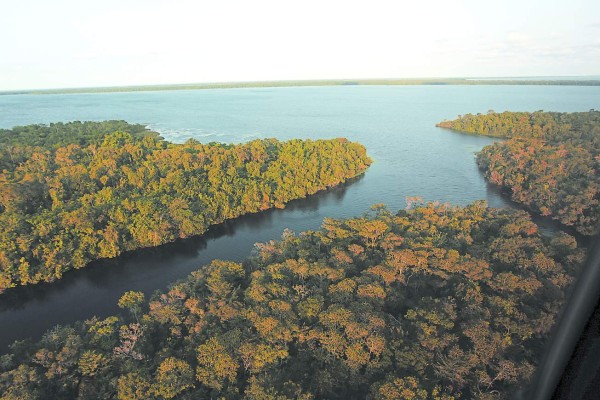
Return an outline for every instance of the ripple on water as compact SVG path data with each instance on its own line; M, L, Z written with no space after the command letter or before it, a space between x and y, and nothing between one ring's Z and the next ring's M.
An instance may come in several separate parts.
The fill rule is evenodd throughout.
M216 258L240 260L251 253L254 243L278 238L286 227L298 232L320 228L323 217L345 218L363 214L372 204L384 203L393 211L404 208L406 196L420 196L425 199L463 205L482 198L495 207L513 206L497 190L486 183L475 164L474 153L496 139L460 134L434 127L437 122L467 113L485 112L489 109L523 111L547 110L558 111L585 111L600 105L600 91L592 87L513 86L508 89L499 86L341 86L334 87L274 88L55 95L0 96L0 127L61 121L123 119L133 123L146 124L169 140L180 143L192 137L202 142L218 141L239 143L257 138L274 137L279 139L344 137L364 144L374 161L365 175L352 183L290 204L283 210L273 210L240 218L212 228L204 236L183 240L154 249L134 252L112 260L100 261L85 269L69 272L60 282L14 291L8 296L0 297L0 326L10 328L0 330L0 354L12 340L29 337L38 338L50 327L96 316L103 317L119 311L115 303L125 290L141 290L148 295Z

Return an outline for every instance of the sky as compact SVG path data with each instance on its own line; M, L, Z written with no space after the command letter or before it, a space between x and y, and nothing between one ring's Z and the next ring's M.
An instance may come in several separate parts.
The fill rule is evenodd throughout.
M62 0L0 0L0 90L6 90L268 80L443 77L569 76L600 75L600 1L596 0L472 0L355 1L319 0L288 1L174 0L104 0L100 1Z

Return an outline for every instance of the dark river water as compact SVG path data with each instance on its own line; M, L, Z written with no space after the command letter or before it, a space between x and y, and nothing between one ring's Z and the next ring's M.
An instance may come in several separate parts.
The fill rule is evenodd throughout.
M302 200L292 202L284 210L272 210L240 218L214 227L205 235L152 249L133 252L112 260L99 261L84 269L67 273L60 282L14 290L0 297L0 354L15 340L40 337L49 327L95 316L103 317L119 312L116 301L126 290L140 290L149 295L216 258L241 260L251 253L254 243L278 238L285 228L300 231L319 228L324 217L344 218L363 214L372 204L385 203L392 211L405 207L405 197L410 196L462 205L483 198L492 207L513 207L498 191L487 184L475 165L474 154L495 139L460 134L434 127L436 122L467 113L510 110L519 111L583 111L600 108L600 87L504 86L340 86L333 87L265 88L94 94L0 96L0 127L61 121L121 119L144 124L159 132L168 140L180 142L192 137L202 142L242 142L258 138L275 137L279 139L345 137L364 144L375 162L364 175L347 184ZM551 223L541 220L547 230L553 229Z

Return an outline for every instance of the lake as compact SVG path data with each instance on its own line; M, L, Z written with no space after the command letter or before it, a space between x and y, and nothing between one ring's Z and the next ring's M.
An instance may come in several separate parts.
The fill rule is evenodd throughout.
M149 295L216 258L241 260L251 253L254 243L278 238L286 227L296 232L319 228L324 217L346 218L364 213L375 203L384 203L393 211L405 207L406 196L420 196L424 199L463 205L483 198L492 207L513 207L511 203L485 181L475 165L475 152L496 139L461 134L434 127L437 122L467 113L484 113L491 109L498 111L583 111L600 108L600 87L566 86L330 86L317 87L266 88L88 94L0 96L0 127L62 121L119 119L145 124L174 143L194 138L202 142L243 142L259 138L275 137L279 139L344 137L363 143L374 162L364 175L342 186L290 204L283 210L272 210L239 218L211 228L207 234L152 249L133 252L112 260L100 261L83 270L68 272L60 282L13 290L0 297L0 354L15 340L31 337L37 340L49 327L95 316L103 317L118 312L117 300L126 290L140 290ZM546 220L541 220L546 229L553 229Z

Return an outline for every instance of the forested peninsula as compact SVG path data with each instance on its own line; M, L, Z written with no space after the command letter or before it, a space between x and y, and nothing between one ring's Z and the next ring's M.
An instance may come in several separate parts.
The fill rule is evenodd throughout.
M119 121L79 122L29 126L0 130L0 293L10 287L58 280L66 270L83 267L92 260L114 257L126 251L158 245L205 232L210 226L241 215L265 210L337 185L364 172L371 162L363 145L343 139L278 141L274 139L257 140L243 144L200 143L194 140L181 144L169 143L143 126Z
M544 216L549 216L585 235L594 235L600 232L600 111L592 110L588 112L567 113L547 112L491 112L475 115L468 114L455 120L440 122L437 126L467 133L507 138L508 140L484 147L477 155L477 162L489 181L508 190L513 200Z
M321 230L300 233L285 231L280 241L257 244L255 254L242 263L215 260L146 302L141 292L126 292L118 303L125 315L84 321L50 330L38 343L18 342L11 346L11 353L0 357L0 391L5 399L29 398L78 399L190 399L207 398L238 399L433 399L440 400L513 398L515 390L528 381L543 351L543 346L583 255L573 237L560 232L552 238L540 235L525 211L490 209L481 201L462 208L420 203L394 214L379 205L362 217L345 220L325 219Z

